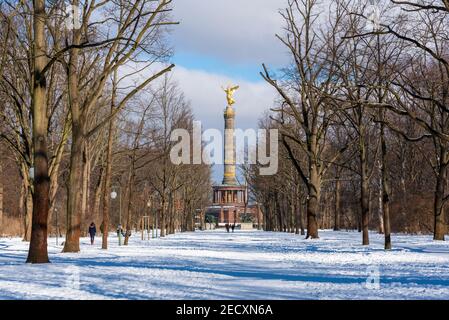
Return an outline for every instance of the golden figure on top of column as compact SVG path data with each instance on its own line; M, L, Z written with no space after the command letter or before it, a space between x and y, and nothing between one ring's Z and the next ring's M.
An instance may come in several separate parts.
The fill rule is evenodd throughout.
M228 106L233 106L231 105L235 104L235 100L233 98L234 93L239 89L239 86L233 86L229 85L226 89L222 87L222 88L226 94L227 102L228 102Z

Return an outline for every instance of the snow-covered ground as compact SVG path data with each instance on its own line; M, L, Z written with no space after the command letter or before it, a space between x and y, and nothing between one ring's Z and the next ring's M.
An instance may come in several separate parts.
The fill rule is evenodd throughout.
M360 246L361 236L358 232L344 232L322 231L319 240L304 240L303 236L289 234L254 231L239 231L233 234L220 231L207 231L174 235L162 239L142 241L136 233L128 247L118 247L116 237L111 236L109 251L100 250L100 238L94 246L90 246L88 239L82 239L81 254L60 254L61 246L55 246L55 238L49 239L49 252L52 263L47 265L36 265L24 264L29 246L18 239L0 239L0 299L7 299L449 299L449 244L445 242L433 242L431 236L416 236L394 235L393 240L394 251L384 253L381 235L371 234L371 246L365 247Z

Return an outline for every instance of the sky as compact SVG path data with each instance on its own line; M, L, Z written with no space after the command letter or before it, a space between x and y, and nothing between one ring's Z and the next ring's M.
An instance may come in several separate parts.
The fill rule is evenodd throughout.
M230 84L240 85L240 89L235 93L236 127L242 129L257 128L257 123L263 112L269 109L275 98L275 92L259 75L263 62L273 70L287 65L288 57L285 50L274 34L282 32L283 23L278 11L285 6L287 0L176 0L174 4L173 17L181 24L173 29L170 38L174 51L173 61L176 65L172 76L176 80L190 102L196 119L202 122L203 130L210 128L223 129L223 111L226 106L225 94L220 87ZM215 166L213 180L220 180L222 175L222 167Z

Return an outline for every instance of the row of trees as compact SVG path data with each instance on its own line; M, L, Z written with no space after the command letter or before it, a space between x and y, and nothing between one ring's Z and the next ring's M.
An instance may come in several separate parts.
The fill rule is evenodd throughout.
M449 71L448 49L449 6L447 1L386 1L338 0L331 3L314 0L288 0L288 7L280 12L285 22L285 34L277 36L291 57L291 64L276 74L264 65L261 77L279 93L278 103L261 122L261 128L276 127L281 133L280 171L275 178L259 176L254 166L248 172L256 199L263 204L267 229L302 232L307 228L307 237L318 238L318 227L357 228L363 233L363 245L369 245L369 228L376 228L385 235L385 249L391 248L390 230L409 232L433 232L435 240L443 240L447 230L445 204L449 198L447 172L449 161L449 111L448 107Z
M197 169L201 173L193 177L190 166L173 167L169 162L170 134L174 127L191 128L193 119L190 107L180 91L167 75L175 65L166 64L172 52L165 39L170 26L178 24L169 16L172 9L171 0L141 0L71 1L68 7L66 1L4 1L0 3L0 148L4 151L0 167L7 167L9 172L1 172L1 184L15 202L5 203L5 211L9 217L22 217L24 240L30 241L28 263L48 263L47 244L48 225L54 225L55 211L64 213L63 223L66 236L63 252L79 252L79 237L87 227L86 222L94 220L103 225L103 248L107 249L107 233L116 217L110 217L111 205L110 194L113 188L119 189L123 200L124 226L128 231L136 225L139 212L143 214L150 197L160 205L161 233L174 232L182 226L192 228L193 210L204 205L204 189L191 187L201 180L201 186L208 187L210 171L206 166Z

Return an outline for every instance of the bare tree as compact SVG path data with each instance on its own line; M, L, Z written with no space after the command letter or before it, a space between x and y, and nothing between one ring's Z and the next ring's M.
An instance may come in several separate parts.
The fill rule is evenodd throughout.
M155 47L160 42L156 40L162 36L159 30L163 26L175 23L168 20L165 13L169 11L170 0L161 0L156 2L147 0L129 1L123 0L116 4L112 1L104 1L97 4L93 1L83 7L82 20L79 29L73 29L71 37L71 44L67 49L68 56L67 71L69 98L68 102L71 110L72 126L72 138L70 162L70 176L68 200L67 229L64 252L79 252L80 217L82 198L83 175L82 175L86 162L85 151L86 141L112 118L138 93L161 75L171 70L174 66L173 64L150 76L135 86L131 91L124 93L117 102L114 113L91 130L86 129L86 121L90 110L95 107L107 84L108 76L134 59L138 59L140 53L153 53L152 60L140 68L144 70L167 53L162 47L162 52ZM94 22L92 18L101 7L108 9L110 13L116 15L118 23L110 27L109 31L114 33L111 38L98 40L96 46L103 44L101 52L105 55L102 59L94 59L94 63L101 63L101 71L88 80L91 85L89 92L82 100L80 96L81 88L79 63L83 53L80 48L91 46L89 40L93 31L92 25L101 24L106 24L109 19ZM73 5L79 6L79 1L74 1Z
M449 65L447 43L447 33L449 18L449 4L446 0L426 2L416 1L399 1L391 0L391 3L401 10L401 14L392 21L384 21L379 23L379 30L373 31L369 34L392 35L407 44L409 50L416 54L411 55L404 53L403 57L408 63L404 65L400 78L392 82L390 87L390 93L396 97L397 104L383 106L397 115L408 117L417 123L426 133L419 136L408 136L398 128L392 129L410 141L419 141L426 138L433 139L437 152L435 197L434 195L434 240L443 240L446 232L444 217L444 207L447 200L445 193L445 184L440 181L446 180L449 161L446 144L449 140L447 128L447 79L449 75ZM438 73L438 89L423 89L418 86L423 82L415 82L423 72L429 74ZM369 19L362 11L352 13L367 19ZM436 71L422 70L428 68L433 68ZM419 100L422 106L417 106ZM433 61L429 66L429 60Z
M170 151L173 144L170 138L172 130L179 128L183 128L187 129L187 123L192 117L190 108L184 96L176 85L172 83L168 77L165 77L161 85L156 89L155 96L154 126L156 130L154 131L157 151L160 155L158 161L154 163L155 170L149 176L149 182L158 195L161 200L161 217L160 221L161 231L161 237L164 237L167 233L167 226L170 226L172 210L175 193L179 191L186 182L179 180L182 170L182 166L173 165L169 158ZM173 227L169 231L174 232Z
M47 147L47 135L48 121L46 91L47 88L46 77L44 69L47 63L46 41L45 36L46 12L44 0L37 0L33 2L33 74L32 83L33 87L32 96L33 124L34 168L34 188L32 226L30 245L27 262L34 263L45 263L49 262L47 250L47 221L50 201L49 197L50 183L48 158Z
M340 156L344 148L331 153L327 143L327 134L337 115L336 106L331 98L336 89L335 84L335 77L337 73L336 62L341 49L344 45L344 41L336 36L341 32L341 24L342 12L337 9L337 15L330 20L326 30L316 27L320 9L317 0L295 1L289 1L289 7L281 14L286 23L286 37L276 36L286 46L294 62L292 67L286 70L284 78L288 79L282 83L274 79L265 66L264 71L261 75L269 84L275 88L281 97L282 102L280 108L274 110L282 115L281 120L285 117L290 117L295 120L294 132L286 126L282 126L283 143L287 149L293 162L307 189L307 238L318 238L318 228L317 217L319 210L320 194L323 177L332 163ZM292 144L297 144L306 155L307 159L306 163L302 163L293 155Z

